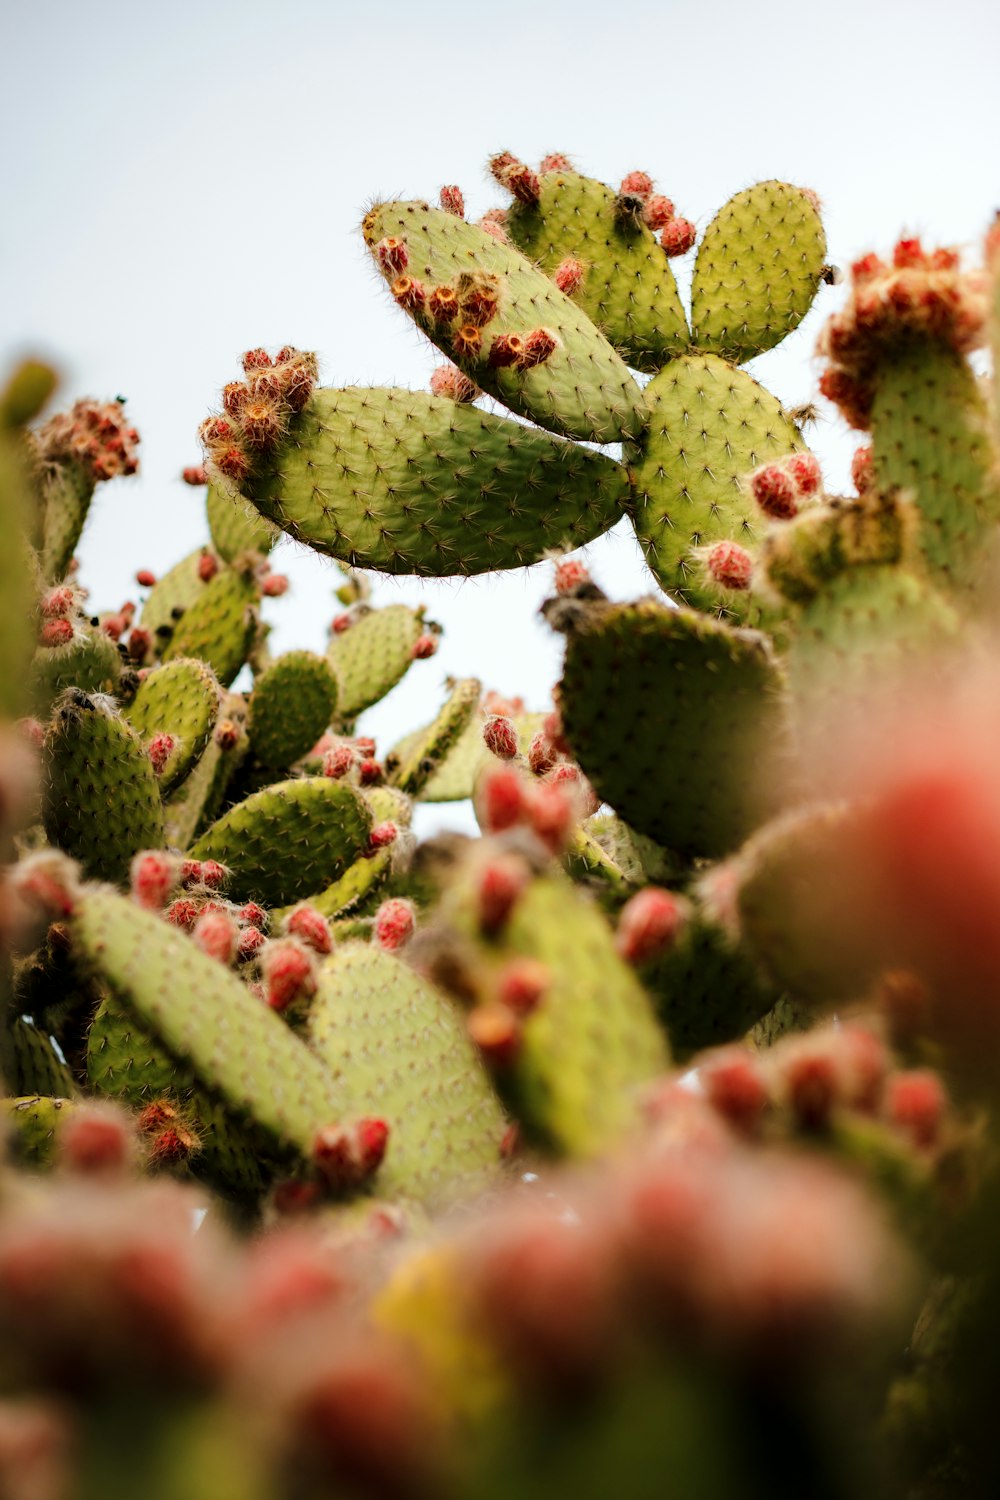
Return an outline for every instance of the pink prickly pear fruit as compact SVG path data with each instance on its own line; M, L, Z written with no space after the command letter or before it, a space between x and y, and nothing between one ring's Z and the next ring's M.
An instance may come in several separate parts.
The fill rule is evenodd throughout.
M290 584L289 578L285 575L274 573L268 573L261 583L261 594L266 597L281 597L288 591Z
M347 743L340 743L325 752L322 763L322 774L335 779L341 779L350 772L355 762L356 756L354 751Z
M711 1055L699 1065L698 1076L709 1103L734 1127L744 1133L754 1133L770 1103L770 1094L761 1069L756 1059L744 1050L733 1048Z
M589 781L576 764L566 762L555 766L546 777L547 784L560 787L571 796L576 805L576 815L580 818L590 817L598 810L600 803Z
M380 267L386 275L398 276L405 271L409 263L409 255L405 240L397 237L389 236L382 239L375 245L375 251Z
M787 469L797 487L800 495L810 497L818 493L822 487L822 474L818 460L811 452L794 453L787 461Z
M799 510L796 482L783 464L773 463L758 468L750 477L750 486L755 500L765 514L774 519L788 520L794 518Z
M333 943L328 921L316 908L304 904L296 908L286 919L284 927L287 934L298 938L308 947L318 954L325 955L332 951Z
M682 217L673 217L663 226L660 236L660 243L666 254L672 258L686 254L693 248L697 235L696 226L689 220Z
M263 348L255 348L246 352L242 357L242 366L245 374L249 375L258 370L267 369L272 366L272 360Z
M367 848L368 855L373 854L395 842L399 835L398 825L391 821L385 821L374 826L370 833Z
M367 736L362 737L355 737L352 743L355 750L362 759L373 759L376 753L376 742L374 738Z
M415 908L411 902L401 898L391 898L381 904L375 916L373 928L373 936L376 943L385 951L395 951L406 944L412 936L415 928Z
M646 173L638 170L629 172L623 178L619 187L619 195L646 198L652 194L654 187L653 179Z
M36 749L41 749L44 742L44 728L39 720L29 717L17 721L17 730L28 743Z
M266 1004L280 1013L300 999L309 999L315 992L317 983L315 961L311 953L295 937L270 940L260 953L261 968L263 972Z
M184 483L191 486L198 487L206 485L208 481L205 465L190 465L183 468L181 476Z
M152 647L152 632L146 628L141 626L134 626L130 632L127 647L129 658L136 663L142 663L147 659Z
M502 151L491 157L488 163L488 168L492 176L501 186L505 186L510 169L521 164L518 158L508 151Z
M121 615L112 615L101 621L101 631L113 641L117 643L127 628L126 622Z
M548 966L539 960L528 957L511 959L500 973L497 984L497 1001L517 1016L527 1016L535 1011L550 986L552 977Z
M524 163L519 163L509 169L506 174L505 185L519 201L529 207L537 205L540 199L540 184L538 175Z
M381 1165L389 1143L390 1127L385 1120L377 1117L365 1116L349 1124L324 1127L317 1136L313 1148L313 1161L329 1185L337 1190L361 1186L370 1180Z
M457 294L451 286L445 285L440 285L433 288L428 301L428 311L436 323L445 324L453 322L459 314L460 309Z
M149 910L162 910L166 905L179 877L178 861L176 857L162 851L139 852L132 860L130 870L130 887L133 898L140 905Z
M567 257L557 267L553 277L556 285L565 295L570 296L577 290L583 281L585 270L583 263L574 257Z
M506 226L507 222L507 211L498 208L486 211L478 223L482 231L499 243L508 245L509 239Z
M499 305L499 288L494 278L477 277L462 292L460 298L460 311L466 322L480 329L486 327L495 316Z
M218 890L225 886L229 878L229 870L218 861L210 859L200 862L200 882L212 890Z
M247 402L250 398L250 387L244 382L229 382L224 387L222 393L222 405L226 413L235 420L239 419ZM202 437L211 442L220 441L232 435L232 429L230 424L221 419L215 418L208 421L202 428Z
M647 886L630 898L620 912L615 943L619 953L626 962L640 966L662 956L674 946L686 923L688 914L687 903L669 891L653 886Z
M78 1106L60 1128L58 1144L61 1165L70 1171L87 1174L104 1173L120 1175L132 1165L135 1153L135 1139L132 1125L127 1116L117 1106L101 1102L89 1102Z
M444 185L439 191L439 203L443 210L460 218L464 218L465 214L464 196L461 189L456 185Z
M494 338L490 347L488 358L488 365L492 368L507 368L519 364L524 354L524 344L520 336L513 334L501 334Z
M518 1018L502 1005L487 1003L476 1007L467 1015L466 1024L468 1035L489 1065L501 1069L510 1067L516 1060L522 1046L522 1029Z
M929 1070L912 1070L894 1075L888 1082L886 1090L885 1113L891 1124L907 1135L915 1146L926 1149L934 1146L938 1140L947 1104L944 1088L938 1075Z
M874 482L873 451L871 444L863 444L856 449L852 458L851 469L851 477L859 496L863 496L873 488Z
M500 715L494 715L487 719L483 728L483 739L487 748L500 759L511 760L518 754L518 738L516 729L510 718Z
M521 776L513 767L497 767L490 770L483 779L480 796L483 826L488 833L498 833L514 826L522 820L526 811L525 795L526 788Z
M360 783L363 787L379 785L384 781L384 770L380 763L371 757L366 757L360 761L358 768Z
M238 923L231 913L219 910L203 910L193 928L192 935L195 944L208 956L226 965L230 965L234 960L240 933Z
M674 203L664 195L654 194L646 199L643 211L643 218L648 228L655 232L663 229L668 223L676 218L676 212Z
M170 904L164 913L165 920L183 930L192 930L198 918L200 910L199 903L189 898L179 898Z
M526 371L534 368L546 362L559 346L559 339L551 329L539 328L528 333L523 340L523 350L516 364L519 370Z
M411 649L411 658L415 660L425 660L435 655L438 649L439 641L437 636L432 633L425 633L418 637Z
M835 1108L840 1101L841 1083L836 1058L832 1049L825 1045L823 1037L815 1041L810 1037L803 1045L793 1047L781 1058L779 1076L787 1104L797 1124L805 1130L822 1129L827 1125Z
M48 648L56 648L67 644L74 638L74 628L71 622L65 619L53 619L48 621L43 625L38 637L39 645Z
M343 613L338 615L332 620L330 628L331 633L337 635L342 634L351 628L354 622L353 616L349 613Z
M528 761L531 771L537 776L543 776L555 766L558 758L553 746L544 731L540 730L533 737L530 743L528 753Z
M591 575L583 562L575 558L564 558L556 562L554 570L554 586L557 593L561 595L567 594L581 585L592 582Z
M80 895L80 880L77 867L71 859L56 850L42 850L19 861L8 873L9 884L14 894L30 908L35 908L50 921L58 921L72 915Z
M141 587L149 588L155 586L156 582L156 576L151 570L145 569L139 569L135 575L136 583Z
M256 928L261 931L266 931L269 921L268 913L262 906L255 902L246 902L237 912L237 917L242 924Z
M194 1134L183 1124L179 1122L168 1126L162 1130L149 1136L147 1147L147 1161L150 1167L178 1167L188 1162L199 1150L200 1144Z
M444 364L435 368L431 375L430 386L432 394L453 400L462 404L469 403L477 399L481 393L479 387L453 364Z
M730 541L722 541L713 545L705 556L705 566L712 580L722 588L741 591L749 588L752 580L753 562L750 553L738 544Z
M401 275L394 280L390 289L393 297L399 305L409 312L418 313L423 311L426 299L426 292L423 282L417 278Z
M525 790L525 807L526 821L536 836L549 852L554 855L560 854L566 846L578 817L577 799L574 791L548 780L529 784Z
M911 268L921 268L927 264L928 257L918 237L900 239L894 248L893 255L893 266L898 269Z
M43 618L50 619L64 618L75 609L77 594L72 588L63 585L52 589L42 599L40 609Z
M255 959L267 940L265 934L255 926L247 926L241 930L238 938L236 954L238 962L243 963Z
M545 155L539 165L539 173L543 175L550 173L561 173L568 172L573 170L570 160L564 153L556 152Z
M500 855L489 859L483 864L475 879L475 898L479 924L483 932L493 936L504 926L530 879L530 873L524 861L514 855Z
M163 772L177 745L176 737L168 733L161 733L154 736L149 743L147 750L155 775L159 777Z

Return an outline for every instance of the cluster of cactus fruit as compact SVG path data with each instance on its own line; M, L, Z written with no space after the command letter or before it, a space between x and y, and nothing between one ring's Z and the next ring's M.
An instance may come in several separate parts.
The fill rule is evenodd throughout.
M362 235L394 301L447 357L429 391L319 387L315 354L253 348L200 431L205 459L183 477L205 491L209 542L168 570L137 572L138 600L95 614L74 557L96 483L136 472L138 435L117 400L44 419L55 376L26 362L0 396L0 731L3 1162L0 1179L0 1495L11 1500L319 1500L323 1497L653 1496L988 1497L1000 1488L990 1412L1000 1368L1000 777L997 772L1000 401L968 356L1000 341L1000 231L989 230L981 259L909 240L858 261L820 336L821 391L867 439L854 458L855 495L831 495L794 414L740 367L793 332L833 274L815 193L773 180L737 193L700 235L687 310L670 267L699 237L643 171L609 188L552 154L535 171L504 151L489 166L513 202L469 224L460 190L370 208ZM439 628L407 604L375 607L366 572L461 576L555 561L545 621L566 639L562 679L539 712L471 677L451 682L429 722L380 754L361 717L437 647ZM271 654L261 603L287 591L269 556L282 532L342 567L327 648ZM660 592L614 603L573 551L629 516ZM413 836L414 805L471 799L482 835Z

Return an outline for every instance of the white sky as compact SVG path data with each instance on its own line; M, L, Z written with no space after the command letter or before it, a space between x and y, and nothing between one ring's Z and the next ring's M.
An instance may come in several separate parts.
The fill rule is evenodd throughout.
M0 371L27 350L49 356L64 374L60 401L122 393L142 437L140 477L101 487L80 553L95 609L133 597L136 567L164 570L207 536L199 496L177 477L199 454L195 431L247 346L291 344L319 351L324 382L424 386L438 356L391 303L370 269L356 226L372 196L433 196L443 181L462 185L470 218L504 199L484 172L487 156L504 147L535 163L548 150L566 150L582 170L615 184L629 168L647 169L682 212L703 227L732 192L772 176L813 187L824 201L831 260L845 265L868 247L886 251L904 228L933 242L975 246L1000 201L1000 4L995 0L852 0L836 5L779 3L508 0L497 8L430 0L416 8L385 0L364 10L329 0L180 0L161 6L33 0L0 17ZM541 708L559 674L560 644L535 617L550 574L546 567L466 583L380 580L375 601L423 601L447 629L441 650L367 718L383 749L435 711L445 674L470 675ZM282 543L274 563L292 577L293 591L266 606L275 648L324 648L337 575L331 564ZM803 329L750 368L790 406L815 395L814 334L840 294L826 290ZM620 598L653 588L627 524L586 550L597 580ZM809 435L833 489L844 484L853 443L830 414Z

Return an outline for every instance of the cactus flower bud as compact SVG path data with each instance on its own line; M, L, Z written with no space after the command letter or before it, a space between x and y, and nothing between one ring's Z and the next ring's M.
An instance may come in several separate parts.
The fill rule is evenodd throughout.
M382 903L376 913L373 926L373 936L376 943L385 951L395 951L406 944L412 936L415 928L415 909L412 903L402 898L391 898Z

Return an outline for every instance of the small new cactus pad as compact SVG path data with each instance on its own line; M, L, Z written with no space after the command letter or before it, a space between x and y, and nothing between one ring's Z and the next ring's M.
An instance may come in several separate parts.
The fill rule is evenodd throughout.
M802 448L798 430L776 399L749 376L714 354L693 354L673 359L645 388L650 420L633 459L634 484L631 505L634 525L649 565L664 588L682 602L713 610L724 608L745 619L754 607L749 595L719 586L703 562L703 551L715 542L730 541L752 551L760 529L761 514L744 479L758 465Z
M350 723L364 710L380 700L403 678L414 660L413 650L423 631L423 610L404 605L391 605L377 610L361 604L345 615L342 622L347 627L333 632L327 654L338 681L338 717L341 722Z
M286 653L274 660L256 680L249 706L248 731L253 752L265 766L286 768L306 754L333 721L337 706L338 679L329 662L315 653L299 650Z
M61 580L69 567L83 531L96 485L93 475L82 465L71 459L64 460L44 470L40 484L42 504L42 532L39 560L43 577L52 581Z
M163 813L159 789L150 759L140 738L106 700L70 688L58 702L44 740L44 826L50 841L76 858L90 877L122 884L126 880L132 856L141 849L161 848L164 841Z
M178 1059L189 1064L194 1078L220 1095L239 1114L246 1115L277 1141L293 1146L309 1159L317 1133L340 1117L337 1087L323 1065L277 1014L253 996L240 980L169 924L113 892L93 888L77 903L71 931L78 952L124 1007L128 1008Z
M740 363L773 347L800 323L812 304L825 270L826 240L814 193L779 181L765 181L740 192L727 202L704 232L697 256L692 284L692 340L701 349Z
M243 694L223 694L215 731L195 768L165 805L166 830L168 843L179 848L186 848L200 832L218 816L230 785L249 753L249 740L246 729L247 707Z
M370 250L386 237L406 242L410 280L426 289L426 301L406 307L420 328L477 384L514 411L566 436L603 443L615 442L637 433L642 423L642 393L621 358L586 315L547 276L516 249L455 216L418 201L379 204L366 215L362 231ZM525 337L542 328L555 336L555 347L543 363L528 367L491 362L490 354L498 337ZM455 318L440 321L434 317L432 292L445 285L455 292L458 304ZM470 309L475 293L489 290L489 306ZM462 334L471 326L480 337L466 343ZM392 270L382 267L389 281L395 280ZM406 306L397 285L396 300Z
M480 713L473 715L450 751L420 792L420 802L435 803L465 800L472 797L476 781L483 768L495 762L483 739L483 721ZM519 712L512 715L521 754L526 754L533 736L541 729L544 714ZM428 731L428 727L408 734L388 753L387 762L403 764Z
M618 895L626 895L632 886L625 872L595 837L582 824L574 828L570 836L565 855L565 867L575 880L600 882Z
M56 1159L59 1129L63 1116L72 1112L73 1106L66 1098L30 1094L22 1097L12 1096L0 1100L0 1127L9 1153L16 1162L29 1170L36 1171L51 1167Z
M188 773L206 749L218 716L221 695L219 685L210 669L198 659L178 658L153 670L140 684L135 696L122 710L127 721L145 743L162 733L174 737L175 745L158 776L162 795L166 796Z
M321 891L310 894L308 903L328 919L347 915L363 905L369 897L378 892L391 871L392 849L387 847L362 857L349 866L342 876ZM295 908L293 904L285 908L279 908L270 913L273 928L279 927L283 918Z
M417 796L446 759L476 714L483 686L477 679L467 678L455 683L446 702L435 719L421 735L390 775L393 785L411 797Z
M502 1111L454 1003L388 952L354 943L340 949L323 963L309 1019L309 1043L335 1078L345 1118L376 1114L390 1125L389 1144L378 1177L379 1192L438 1205L488 1186L498 1172L500 1143L506 1126Z
M627 493L626 472L608 456L439 396L397 388L318 389L302 412L292 419L286 439L263 459L243 490L264 515L295 539L342 562L391 573L435 576L478 573L533 564L550 548L581 546L610 528L622 515Z
M344 782L321 776L281 782L255 793L220 817L190 848L191 859L219 861L231 871L229 893L234 900L260 902L266 906L279 906L300 900L328 886L365 850L371 827L371 814L360 793Z
M218 480L209 486L206 495L206 515L213 545L220 558L230 563L249 551L268 555L281 533L266 521L229 485L223 486Z
M256 629L259 592L254 582L232 568L224 566L202 588L202 592L184 611L161 655L164 660L193 656L202 658L224 686L229 686L245 662Z
M692 611L670 609L652 599L623 605L600 601L566 601L568 610L557 600L546 607L549 621L567 635L565 666L559 694L564 731L576 757L600 797L632 826L679 853L709 857L731 851L776 805L787 742L786 710L781 674L766 637L752 630L734 629Z
M536 203L513 202L506 215L505 226L513 243L552 277L568 257L579 261L583 269L582 280L569 294L635 369L655 373L672 355L686 351L690 342L687 320L669 260L652 230L637 216L621 212L620 196L603 183L569 169L549 171L539 176L539 197Z
M72 622L72 635L65 643L52 646L40 645L36 651L30 667L33 706L38 716L47 717L56 698L68 688L75 688L88 693L114 693L118 685L122 665L121 656L115 643L107 634L79 617Z
M410 796L395 786L384 784L365 787L362 794L370 809L374 823L393 822L404 828L408 828L412 824L414 803Z
M927 339L902 346L879 362L871 414L875 478L883 492L901 486L914 500L924 519L918 533L919 548L935 581L960 590L984 581L982 574L990 559L987 543L1000 519L1000 487L988 438L987 404L966 357L949 347Z

